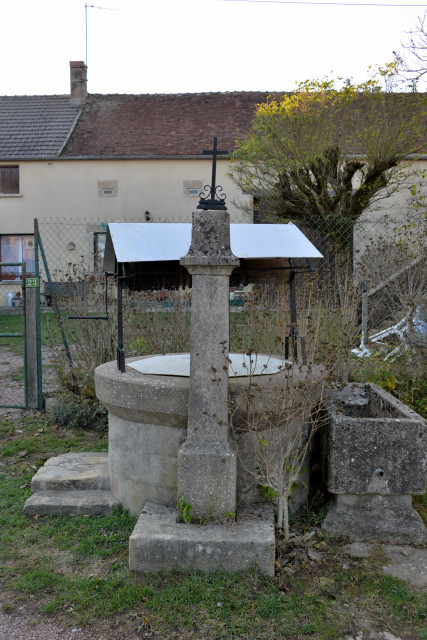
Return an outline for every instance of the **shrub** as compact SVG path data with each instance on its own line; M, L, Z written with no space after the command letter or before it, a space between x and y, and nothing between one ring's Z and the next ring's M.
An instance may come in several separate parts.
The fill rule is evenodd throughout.
M107 432L108 428L108 415L107 411L100 403L93 399L76 397L71 395L62 396L49 412L49 418L51 422L70 429L79 429L89 431Z

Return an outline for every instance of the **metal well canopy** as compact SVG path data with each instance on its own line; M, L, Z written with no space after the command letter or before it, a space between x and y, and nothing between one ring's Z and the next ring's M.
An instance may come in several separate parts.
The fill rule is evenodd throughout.
M119 371L125 371L125 357L123 343L123 323L122 290L158 292L193 286L191 274L180 263L180 259L188 253L191 243L192 223L109 223L104 256L104 271L117 277L118 339L117 359ZM288 359L289 343L296 361L298 334L296 330L295 273L313 268L309 259L324 257L295 225L290 223L277 225L230 224L230 243L232 252L239 258L240 264L233 271L230 277L230 287L243 287L251 284L266 283L289 284L291 305L290 313L292 329L285 350L285 359ZM305 359L305 345L301 337L303 360ZM297 264L306 261L306 266Z
M115 272L116 263L129 263L179 261L181 257L187 254L191 241L191 223L109 223L104 258L104 271ZM283 224L230 224L230 239L232 252L240 259L278 258L322 258L323 256L293 223Z

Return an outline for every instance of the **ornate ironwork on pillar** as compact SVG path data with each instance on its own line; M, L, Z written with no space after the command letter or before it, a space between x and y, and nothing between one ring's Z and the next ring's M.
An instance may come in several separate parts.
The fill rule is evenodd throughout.
M197 209L208 210L227 210L227 207L225 203L226 195L220 185L216 185L216 163L218 155L227 155L228 151L217 149L217 138L215 135L213 139L214 140L213 149L209 150L203 150L202 155L212 155L212 174L211 185L205 185L204 189L200 194L200 200Z

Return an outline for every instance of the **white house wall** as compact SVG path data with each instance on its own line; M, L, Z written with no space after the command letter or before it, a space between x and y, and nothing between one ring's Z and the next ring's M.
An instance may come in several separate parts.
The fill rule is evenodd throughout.
M78 218L97 220L126 219L145 220L144 212L148 210L152 221L190 221L192 212L198 204L198 197L186 195L186 184L190 187L209 184L211 179L211 160L174 159L96 160L61 160L20 162L20 196L0 196L1 234L20 234L33 232L33 218L73 219ZM217 183L221 185L227 195L227 206L233 220L249 221L248 216L239 211L233 203L237 200L242 203L251 201L249 197L242 194L226 175L228 161L217 161ZM116 185L117 192L112 196L103 197L102 191L110 185Z
M426 249L427 243L427 160L418 160L406 168L407 176L406 182L400 189L389 197L375 203L361 215L354 229L354 264L356 278L367 256L374 250L380 250L383 254L388 256L388 267L391 273L393 272L392 251L387 252L387 246L392 246L398 242L405 242L411 251L417 253ZM419 195L424 199L416 205L416 199ZM411 192L416 184L416 193L415 198Z
M0 233L10 235L33 234L33 219L39 218L41 235L51 271L62 270L55 278L62 281L72 265L83 262L87 270L93 270L94 234L106 231L102 224L113 221L145 221L145 211L150 211L150 222L191 222L191 214L198 204L198 196L187 197L186 188L199 188L211 182L211 160L207 159L118 159L31 161L18 163L20 168L20 196L0 196ZM382 237L393 235L393 229L409 213L419 217L418 229L425 233L426 220L412 208L410 189L406 188L364 213L355 229L354 237L356 272L358 263L367 247ZM251 199L237 188L226 175L229 162L219 159L217 167L217 183L222 185L227 197L227 205L233 222L251 222L251 216L236 206L236 202L250 207ZM417 171L427 170L427 160L413 163ZM112 196L104 196L104 189L114 192ZM416 181L410 177L408 187Z
M198 195L188 197L187 188L196 189L197 194L211 179L211 159L202 159L64 160L20 162L20 194L15 196L0 196L0 206L1 216L0 233L7 235L32 234L34 229L34 217L39 219L40 233L52 278L56 280L67 280L74 264L87 273L94 269L94 234L106 231L103 224L113 221L146 222L145 212L149 210L150 222L190 222L192 213L199 201ZM235 202L250 204L251 198L240 191L227 176L228 162L223 160L217 163L217 184L221 185L227 196L227 206L233 222L252 222L252 217L236 207Z

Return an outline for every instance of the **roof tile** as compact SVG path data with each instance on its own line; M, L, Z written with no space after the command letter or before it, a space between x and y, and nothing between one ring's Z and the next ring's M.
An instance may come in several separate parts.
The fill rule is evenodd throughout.
M230 151L234 149L236 139L241 137L248 131L257 104L265 101L269 94L265 92L232 92L228 93L125 95L108 95L90 94L81 117L64 151L65 156L169 156L200 155L203 148L210 148L212 144L212 135L217 135L220 147Z
M70 106L70 96L53 95L55 96L0 96L0 156L1 160L31 158L45 158L58 156L71 132L75 122L81 110L80 106Z

